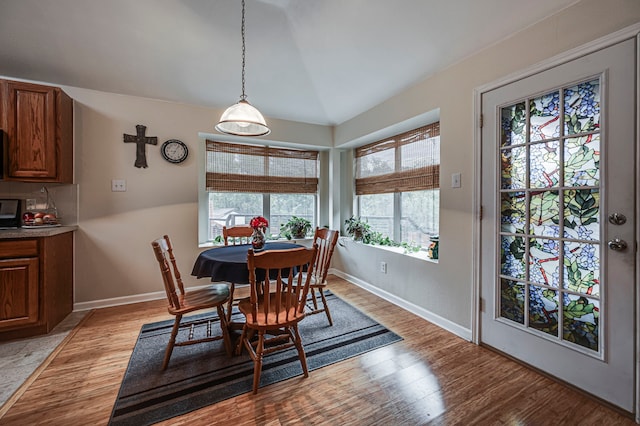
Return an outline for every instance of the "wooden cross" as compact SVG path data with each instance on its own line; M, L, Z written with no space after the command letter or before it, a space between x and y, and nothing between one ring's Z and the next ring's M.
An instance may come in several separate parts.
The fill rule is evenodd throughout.
M147 168L146 154L145 145L148 144L157 145L157 137L145 137L146 130L146 126L138 124L140 125L136 125L137 133L138 134L134 135L124 134L124 143L136 143L137 147L136 150L136 160L133 166L140 168Z

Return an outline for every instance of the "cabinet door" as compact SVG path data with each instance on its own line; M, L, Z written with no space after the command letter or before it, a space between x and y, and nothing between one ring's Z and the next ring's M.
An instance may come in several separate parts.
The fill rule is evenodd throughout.
M21 258L17 259L0 260L0 330L38 323L39 318L39 289L38 258Z
M5 100L6 128L7 137L8 179L38 179L53 181L57 180L56 117L56 88L26 83L6 81Z

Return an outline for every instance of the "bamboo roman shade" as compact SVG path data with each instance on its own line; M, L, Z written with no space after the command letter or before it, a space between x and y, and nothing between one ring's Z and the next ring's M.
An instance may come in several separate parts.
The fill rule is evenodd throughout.
M356 148L355 152L356 168L355 190L357 195L375 194L423 190L439 188L440 140L440 127L438 122L400 134L387 139Z
M206 140L206 190L212 192L288 193L318 193L318 151L302 150L252 145L236 144Z

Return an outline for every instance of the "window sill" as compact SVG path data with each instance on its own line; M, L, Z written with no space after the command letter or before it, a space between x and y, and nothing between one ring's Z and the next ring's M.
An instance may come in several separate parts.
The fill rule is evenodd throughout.
M284 238L276 239L268 239L265 241L274 242L272 241L281 242L287 242L303 244L303 245L307 242L313 241L312 236L307 238L297 239L289 239ZM224 243L219 243L208 241L209 242L199 243L198 248L209 248L220 247L224 246Z
M378 249L389 251L411 257L426 261L432 263L439 263L438 259L434 259L430 258L425 250L421 250L417 252L408 252L402 247L384 246L372 244L365 244L359 241L355 241L349 237L340 237L337 244L343 247L348 244L358 244Z

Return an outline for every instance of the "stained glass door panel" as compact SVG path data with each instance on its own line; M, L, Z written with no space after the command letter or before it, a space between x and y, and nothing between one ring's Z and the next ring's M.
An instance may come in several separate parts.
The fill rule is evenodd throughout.
M499 108L502 123L500 157L502 187L500 191L501 205L501 294L499 300L500 317L524 326L528 330L552 336L570 346L575 345L600 354L599 254L600 202L599 158L601 82L599 76L565 87L560 87L542 95ZM514 318L514 312L525 311Z
M635 50L633 41L628 41L501 87L483 95L482 104L485 126L482 131L482 203L485 213L481 225L481 286L480 341L629 411L634 410L634 320L634 250L611 250L607 242L616 238L634 242L634 77ZM607 219L613 212L623 213L629 220L624 224L615 224Z

